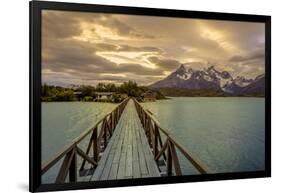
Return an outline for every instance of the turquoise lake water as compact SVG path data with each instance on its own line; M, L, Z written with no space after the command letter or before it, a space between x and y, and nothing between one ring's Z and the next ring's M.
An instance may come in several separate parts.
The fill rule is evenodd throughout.
M117 105L110 103L83 102L82 102L43 102L42 105L42 161L44 162L49 159L57 152L69 144L84 131L91 128L101 119L108 113L112 111ZM60 165L63 162L59 161L53 168L43 175L42 180L43 183L53 183ZM84 148L86 147L87 137L79 145ZM80 163L81 159L78 159L78 163Z
M168 130L180 144L190 151L194 156L207 166L209 172L216 173L247 171L256 171L264 169L265 150L264 146L265 132L265 118L264 111L265 105L264 98L247 98L229 97L225 98L207 97L179 97L168 100L160 100L156 102L152 102L142 103L145 109L149 109L160 123L162 127ZM42 160L45 161L84 131L92 126L106 114L113 110L117 104L88 102L50 102L46 103L42 103ZM179 153L180 162L185 163L181 166L184 174L195 174L197 173L191 165L187 163L183 157ZM54 181L57 166L44 175L42 179L44 183L50 183Z
M169 100L162 100L157 102L143 103L143 106L151 111L163 127L167 129L175 138L195 156L206 165L210 172L215 173L250 171L264 170L265 161L265 117L264 113L265 105L264 98L242 98L235 97L231 98L185 97L180 97ZM187 164L184 168L189 172L192 168Z

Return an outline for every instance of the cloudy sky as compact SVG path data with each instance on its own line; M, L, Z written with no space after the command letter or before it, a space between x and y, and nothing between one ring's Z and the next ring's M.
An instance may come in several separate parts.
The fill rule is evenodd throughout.
M234 76L241 75L251 79L264 72L265 26L261 23L237 22L210 20L141 16L113 14L87 13L59 11L43 11L42 24L42 78L44 83L59 85L82 84L88 84L95 85L99 82L110 83L108 82L118 83L129 80L133 80L143 85L147 85L163 78L176 69L180 64L197 69L202 69L213 65L219 70L226 70Z

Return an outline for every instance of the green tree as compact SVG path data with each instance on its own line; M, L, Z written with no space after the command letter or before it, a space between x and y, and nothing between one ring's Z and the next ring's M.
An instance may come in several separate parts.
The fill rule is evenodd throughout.
M96 91L101 92L105 91L105 84L103 83L98 83L96 87Z
M119 89L121 93L125 93L129 95L128 96L136 97L140 95L141 94L141 90L138 88L137 83L132 81L127 81L129 82L124 82L122 85L121 84Z
M84 86L84 85L82 86L77 90L81 92L81 95L80 93L81 97L89 96L94 97L95 97L95 88L92 86Z
M55 97L55 101L74 101L75 99L75 97L73 91L69 89L66 89L66 90L59 92Z
M116 92L117 90L116 86L115 85L115 84L110 83L105 85L104 86L104 91L111 92Z

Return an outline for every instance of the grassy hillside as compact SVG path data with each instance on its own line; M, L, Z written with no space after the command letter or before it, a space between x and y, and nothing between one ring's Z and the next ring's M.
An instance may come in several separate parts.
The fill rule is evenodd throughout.
M186 89L168 88L161 88L159 89L158 89L162 94L166 96L177 97L185 96L186 97L212 97L225 96L225 93L224 93L220 91L209 90L207 89L203 89L197 90L199 89L194 90L190 89Z
M167 96L176 97L264 97L264 93L259 93L240 95L233 95L222 92L224 91L220 91L205 89L188 89L170 88L160 88L156 90L160 91L163 95Z

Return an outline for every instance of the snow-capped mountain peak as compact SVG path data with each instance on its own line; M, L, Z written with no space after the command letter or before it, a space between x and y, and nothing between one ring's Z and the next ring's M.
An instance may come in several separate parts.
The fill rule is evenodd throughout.
M206 89L226 92L227 93L240 93L242 89L248 87L254 82L258 81L264 77L264 75L257 76L255 80L246 78L242 76L240 76L233 78L229 72L225 71L220 71L215 68L215 66L211 66L202 70L193 69L189 67L187 69L184 65L180 65L178 69L173 72L166 78L155 83L150 86L156 88L171 88L194 89Z
M222 89L228 84L230 84L233 80L232 76L226 71L219 72L221 71L216 70L214 66L210 66L210 67L205 70L205 71L208 75L208 76L212 78L208 78L208 80L212 80L218 83Z
M191 68L187 69L185 68L183 64L174 72L176 73L176 77L180 78L178 79L186 80L190 79L192 75L193 71Z
M265 76L264 72L263 74L258 75L255 79L254 81L257 81L265 77Z
M186 72L187 74L187 70L183 64L179 66L180 67L176 69L178 70L175 71L176 74L181 76L185 74Z
M246 78L241 76L237 76L234 80L235 84L241 87L243 87L247 86L253 82L253 80L251 79L246 79Z

